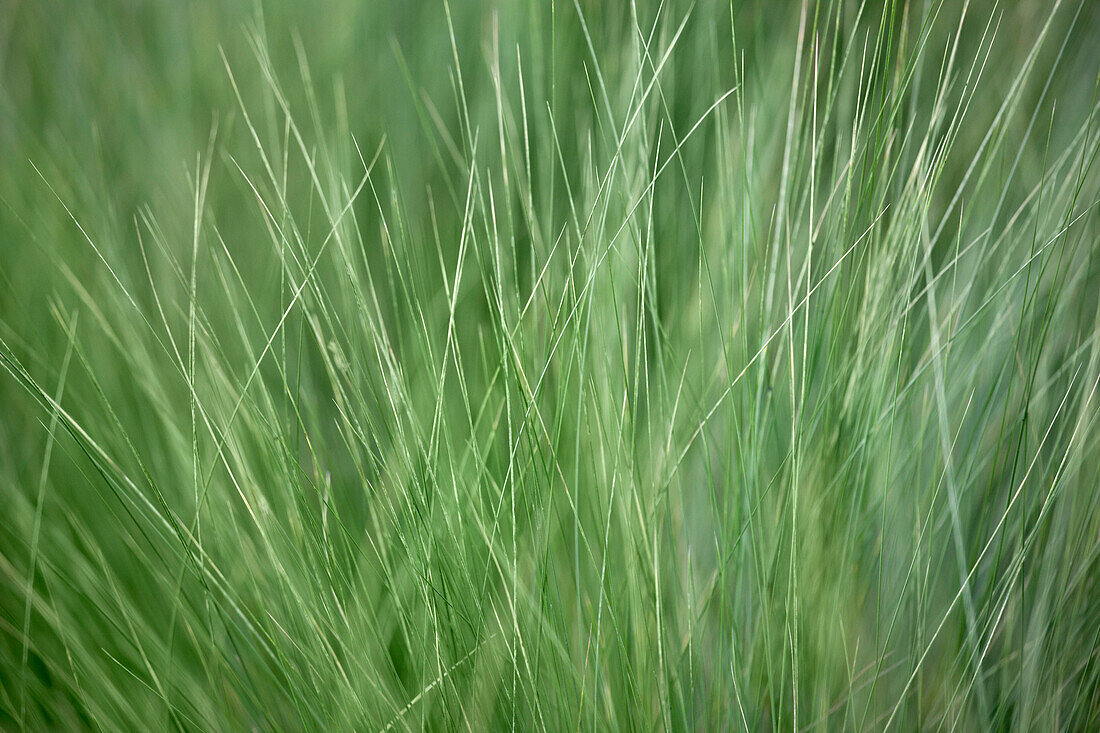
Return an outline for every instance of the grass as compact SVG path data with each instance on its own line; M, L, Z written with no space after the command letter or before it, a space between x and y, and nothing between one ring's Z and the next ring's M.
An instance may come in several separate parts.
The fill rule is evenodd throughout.
M33 730L776 729L1088 730L1100 727L1100 340L1099 11L1090 1L950 2L553 2L69 3L50 0L0 6L0 728Z

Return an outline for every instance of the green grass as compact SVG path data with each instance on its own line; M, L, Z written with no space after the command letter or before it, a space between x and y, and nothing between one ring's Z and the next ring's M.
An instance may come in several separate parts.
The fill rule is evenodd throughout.
M820 730L1086 730L1100 728L1100 117L1100 11L1089 1L606 2L555 0L204 3L31 1L0 3L0 729L39 730Z

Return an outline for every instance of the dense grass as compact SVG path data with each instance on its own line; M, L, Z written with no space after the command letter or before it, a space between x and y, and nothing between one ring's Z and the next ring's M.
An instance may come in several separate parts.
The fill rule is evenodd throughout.
M855 2L457 2L194 3L45 1L0 4L0 728L36 730L739 729L1100 729L1100 244L1099 7L1085 0Z

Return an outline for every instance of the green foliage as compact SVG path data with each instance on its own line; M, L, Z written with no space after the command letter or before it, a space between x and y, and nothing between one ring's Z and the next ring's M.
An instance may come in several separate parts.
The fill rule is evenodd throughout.
M0 728L37 730L744 729L1094 729L1100 726L1100 452L1098 7L1087 1L594 2L577 0L67 3L0 3Z

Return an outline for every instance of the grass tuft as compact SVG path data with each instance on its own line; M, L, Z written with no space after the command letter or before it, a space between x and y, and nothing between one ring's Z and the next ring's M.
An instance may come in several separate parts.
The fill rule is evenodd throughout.
M603 730L1100 729L1100 296L1100 54L1100 13L1090 1L562 2L262 3L11 3L0 12L0 729L37 730Z

